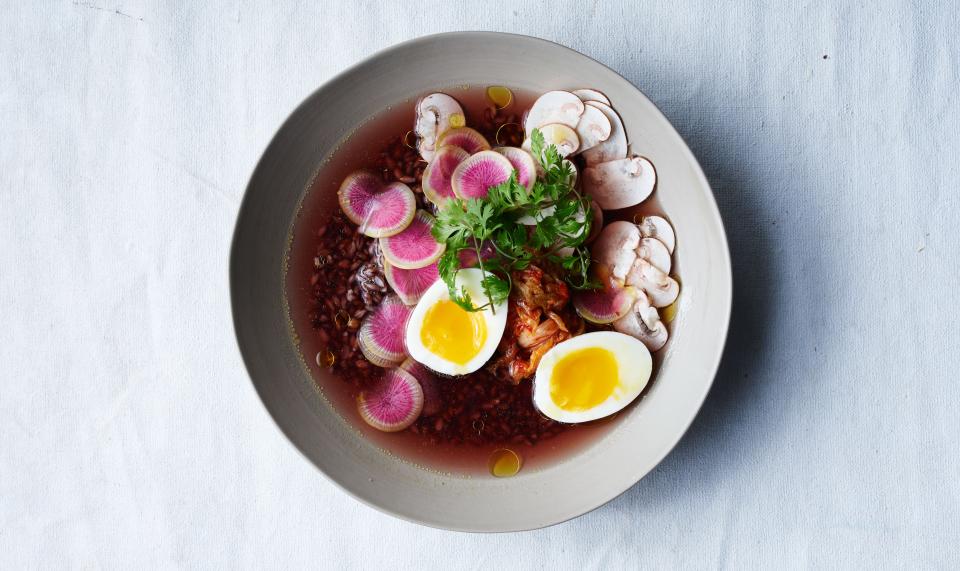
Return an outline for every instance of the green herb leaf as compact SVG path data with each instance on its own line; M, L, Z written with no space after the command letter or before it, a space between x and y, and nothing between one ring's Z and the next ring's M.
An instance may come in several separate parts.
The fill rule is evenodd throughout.
M475 311L507 301L512 285L511 272L523 269L536 262L550 264L563 270L568 284L576 288L593 287L589 275L590 253L582 244L589 234L592 217L589 202L579 195L572 185L573 170L570 162L563 159L554 145L547 145L540 129L534 129L531 135L531 152L544 171L530 190L519 184L516 171L503 183L490 187L487 197L467 200L450 199L438 213L433 230L434 237L446 245L446 251L437 264L440 276L447 285L451 299L468 311ZM456 289L456 276L459 269L460 252L473 249L485 274L481 285L490 303L477 307L465 288ZM572 256L559 256L554 251L561 247L576 248ZM523 217L532 217L537 223L531 227L516 222ZM482 243L492 246L493 255L481 257Z

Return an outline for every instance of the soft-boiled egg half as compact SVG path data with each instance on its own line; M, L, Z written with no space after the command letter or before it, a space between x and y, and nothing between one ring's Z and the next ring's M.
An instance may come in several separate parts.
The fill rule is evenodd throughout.
M448 287L442 280L437 280L424 293L411 314L406 327L406 344L410 357L437 372L449 375L463 375L475 371L491 358L503 335L507 318L507 303L503 302L478 311L467 311L450 299ZM465 288L475 306L485 306L489 300L481 285L484 272L478 269L463 269L458 271L456 279L456 289Z
M546 416L562 423L579 423L598 419L618 412L635 399L648 383L652 370L651 354L644 344L634 337L614 331L598 331L577 336L556 345L544 355L537 368L534 383L533 395L535 406Z

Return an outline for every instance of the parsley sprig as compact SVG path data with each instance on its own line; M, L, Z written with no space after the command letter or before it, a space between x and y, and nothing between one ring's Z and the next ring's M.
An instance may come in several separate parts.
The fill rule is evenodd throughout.
M447 245L445 252L438 262L439 275L449 287L451 299L467 311L478 311L501 303L507 299L512 288L512 271L525 269L534 262L558 268L570 286L579 290L596 287L589 274L590 254L584 243L590 233L592 218L591 203L574 188L572 164L564 161L554 145L547 145L541 132L535 128L531 137L531 152L544 170L529 192L518 182L516 170L504 183L489 188L487 197L466 200L451 198L438 213L433 229L434 238ZM465 251L475 256L484 275L481 286L489 301L477 307L465 287L456 288L456 276L461 267L461 254ZM524 217L531 217L537 222L532 228L518 221Z

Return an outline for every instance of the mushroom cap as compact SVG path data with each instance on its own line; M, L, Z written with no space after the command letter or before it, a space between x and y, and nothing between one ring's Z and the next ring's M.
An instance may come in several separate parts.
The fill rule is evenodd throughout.
M451 119L458 114L462 120L465 114L456 99L443 93L433 93L421 99L416 108L417 112L414 132L419 138L418 149L422 157L429 162L433 157L436 150L436 138L451 126Z
M637 249L637 256L647 261L652 265L664 273L669 274L672 266L672 262L670 253L666 246L660 240L650 237L643 237Z
M647 199L655 188L657 179L655 169L650 161L643 157L635 156L629 158L614 160L587 167L584 171L584 189L604 210L619 209L636 205Z
M641 234L645 237L655 238L661 241L667 248L671 256L675 250L676 239L674 230L671 224L665 219L659 216L645 216L638 224Z
M607 117L611 124L611 133L607 139L582 153L587 166L627 157L628 149L626 132L619 114L607 104L597 101L589 101L584 105L597 108Z
M668 339L669 335L665 324L661 321L657 310L651 306L646 294L640 293L637 298L630 312L613 322L613 327L616 331L630 335L641 341L652 352L657 351L663 347Z
M531 134L534 128L538 128L551 123L559 123L572 128L576 127L584 110L584 104L582 100L572 93L565 91L549 91L540 96L529 110L525 122L525 133L528 138Z
M572 93L580 98L583 102L596 101L609 106L611 103L608 97L600 91L592 89L585 88L581 89L573 90Z
M611 137L612 125L609 118L599 109L590 105L585 105L584 111L575 129L580 141L579 153L592 148Z
M641 237L639 230L636 225L626 221L616 221L604 227L591 248L592 257L597 262L609 268L611 275L615 278L622 281L626 279L627 275L632 269L637 258L636 250L640 243Z
M637 257L627 275L626 284L636 287L646 293L653 307L660 308L670 305L677 299L680 289L678 282L642 258Z

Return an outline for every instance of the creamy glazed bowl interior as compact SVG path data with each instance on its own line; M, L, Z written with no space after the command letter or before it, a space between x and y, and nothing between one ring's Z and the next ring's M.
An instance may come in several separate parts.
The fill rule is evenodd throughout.
M576 52L546 41L517 35L489 33L453 33L421 38L384 50L334 78L304 101L280 128L253 173L238 216L230 262L230 284L235 328L241 352L258 394L282 431L325 475L357 499L395 516L436 527L473 531L509 531L543 527L581 515L621 494L655 467L677 443L699 410L716 373L727 333L732 296L731 266L723 227L711 190L696 160L669 122L638 89L611 70ZM525 471L511 479L465 477L426 470L387 454L347 425L320 393L300 357L291 330L284 299L285 254L299 203L322 161L360 124L388 107L430 91L464 85L503 85L535 91L589 87L601 90L614 102L623 119L633 151L649 158L657 166L657 198L679 236L674 263L682 269L683 288L678 312L657 375L645 397L628 410L609 433L587 449L541 470Z

